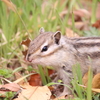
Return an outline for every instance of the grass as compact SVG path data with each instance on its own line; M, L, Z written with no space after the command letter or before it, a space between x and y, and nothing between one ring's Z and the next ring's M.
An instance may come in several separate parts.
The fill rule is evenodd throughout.
M69 88L72 92L74 96L74 98L72 99L73 98L65 99L58 99L60 100L99 100L100 98L100 93L96 93L96 94L91 91L92 87L92 83L91 85L92 81L93 75L91 68L89 68L88 74L87 78L88 76L88 80L86 88L85 88L82 86L79 85L83 85L82 77L82 73L80 72L82 72L80 66L80 64L77 64L73 66L73 70L72 73L73 71L73 76L74 76L71 82L73 87L74 88L71 88L65 84L61 84L60 82L56 83L52 82L46 85L48 85L49 86L57 84L59 85L63 85Z
M98 0L93 0L92 7L92 11L91 22L92 24L95 23L96 19L96 15L95 17L96 13L96 9L98 2Z
M74 30L74 32L77 32L83 36L99 36L100 34L100 30L94 29L96 28L91 27L91 24L95 22L96 18L95 14L96 12L96 7L98 2L97 0L93 0L91 7L92 7L92 13L91 20L89 24L91 29L86 31L82 30L81 31L75 28L75 22L74 18L75 18L74 14L72 14L72 25L70 25L69 26L68 21L70 17L70 12L73 12L73 9L82 8L82 7L84 8L81 3L80 0L71 0L71 2L68 0L66 0L61 6L62 1L60 0L49 0L43 4L43 1L41 0L10 0L15 4L16 8L14 12L13 9L15 9L7 4L6 4L2 1L0 1L0 68L1 68L0 76L3 72L3 76L6 77L8 73L9 75L7 76L11 77L11 71L8 70L8 67L15 66L14 62L16 59L19 64L20 62L20 65L16 67L25 67L23 66L24 58L22 52L23 48L20 44L22 40L26 39L26 38L30 37L33 39L37 36L38 32L41 27L44 27L46 31L51 31L55 32L55 31L59 30L63 33L61 34L65 34L66 27L70 28ZM77 90L78 94L78 99L81 100L86 96L81 93L83 93L83 89L77 85L73 87ZM62 18L60 17L60 13L66 8L66 4L68 8L68 13ZM42 77L44 84L47 84L42 74L41 67L39 67L40 73L42 76ZM87 99L89 100L91 95L91 94L89 91L91 87L90 87L87 93L90 96L88 97L87 95ZM80 85L82 82L81 77L79 77ZM93 97L95 98L99 95L95 96ZM76 79L72 81L75 82ZM84 20L86 21L85 17ZM1 71L3 69L5 70Z
M99 100L100 96L100 94L98 93L96 94L92 93L91 88L92 90L92 83L91 85L92 81L93 75L91 68L89 68L88 75L88 79L87 86L88 87L84 88L78 84L83 84L82 79L82 73L80 72L82 72L80 68L80 65L79 64L75 64L77 65L73 66L73 72L74 80L73 78L72 83L74 90L75 91L77 92L75 94L74 92L74 97L76 98L72 99L66 99L69 100Z

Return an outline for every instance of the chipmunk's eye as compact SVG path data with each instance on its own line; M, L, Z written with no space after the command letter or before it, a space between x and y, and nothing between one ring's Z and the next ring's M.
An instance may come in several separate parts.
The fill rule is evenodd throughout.
M48 50L48 46L45 46L43 47L41 52L47 51Z

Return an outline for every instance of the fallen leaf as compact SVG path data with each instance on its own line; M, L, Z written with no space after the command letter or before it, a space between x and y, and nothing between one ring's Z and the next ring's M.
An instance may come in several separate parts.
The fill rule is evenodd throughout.
M29 81L28 81L31 86L42 86L41 76L38 74L33 74L35 75L31 75Z
M17 98L13 100L26 100L26 98L29 100L50 100L51 93L47 86L39 87L40 86L33 87L29 85L26 84L22 86L24 89L23 88L21 94L20 92L18 98Z
M5 97L5 93L10 91L15 92L19 92L17 91L21 90L21 88L18 84L14 83L8 83L10 84L0 85L0 93L3 95L0 95L0 97Z
M18 84L14 83L8 83L10 84L0 85L0 91L7 90L11 91L15 91L15 92L19 90L20 90L20 86Z
M31 41L30 37L29 39L28 37L27 39L22 41L21 44L22 45L24 45L28 47Z
M29 45L31 41L30 37L29 39L28 37L27 39L22 41L21 44L22 45L23 45L25 50L26 51L22 51L22 53L24 56L25 59L27 54L28 48L25 48L25 47L29 47Z
M92 80L92 88L98 88L99 90L100 86L100 73L99 73L95 75L94 76ZM83 76L82 80L84 85L87 86L88 80L88 72Z
M94 76L92 80L92 89L90 89L94 92L100 93L100 73L99 73L95 75ZM88 71L84 76L82 80L84 85L79 85L85 88L87 88L88 78Z
M91 90L94 92L100 93L100 89L92 88ZM81 85L79 83L79 86L86 88L87 88L87 86Z
M99 73L95 75L92 80L92 88L96 88L100 89L100 73Z
M48 68L48 72L49 76L55 73L55 70L49 69Z
M92 26L96 28L99 28L100 30L100 20L97 20Z
M35 74L31 75L29 81L28 81L31 86L42 86L42 82L40 74L36 73L38 74ZM55 71L51 69L48 69L48 74L49 76L53 74ZM46 75L45 69L43 69L43 70ZM45 77L46 77L46 76L45 75Z
M100 93L100 89L92 88L92 91L98 93Z

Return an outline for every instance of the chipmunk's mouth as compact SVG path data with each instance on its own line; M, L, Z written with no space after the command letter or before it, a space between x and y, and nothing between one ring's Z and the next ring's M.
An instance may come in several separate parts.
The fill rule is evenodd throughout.
M33 59L30 59L26 57L25 60L27 62L32 62Z
M28 62L36 64L34 63L37 63L36 59L29 59Z
M33 59L29 59L26 61L31 62L33 61Z

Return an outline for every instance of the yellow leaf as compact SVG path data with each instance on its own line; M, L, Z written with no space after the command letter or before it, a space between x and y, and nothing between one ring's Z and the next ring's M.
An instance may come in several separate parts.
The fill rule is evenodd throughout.
M94 92L100 93L100 89L92 88L91 90ZM87 88L87 86L81 85L79 83L79 86L86 88Z
M13 100L26 100L26 98L29 100L50 100L51 93L47 86L41 86L43 87L37 86L33 87L29 85L27 85L27 84L21 87L25 88L21 90L23 91L19 94L18 98L17 98Z
M100 89L92 88L92 91L99 93L100 93Z
M100 90L100 73L99 73L95 75L92 80L92 88L99 88Z

